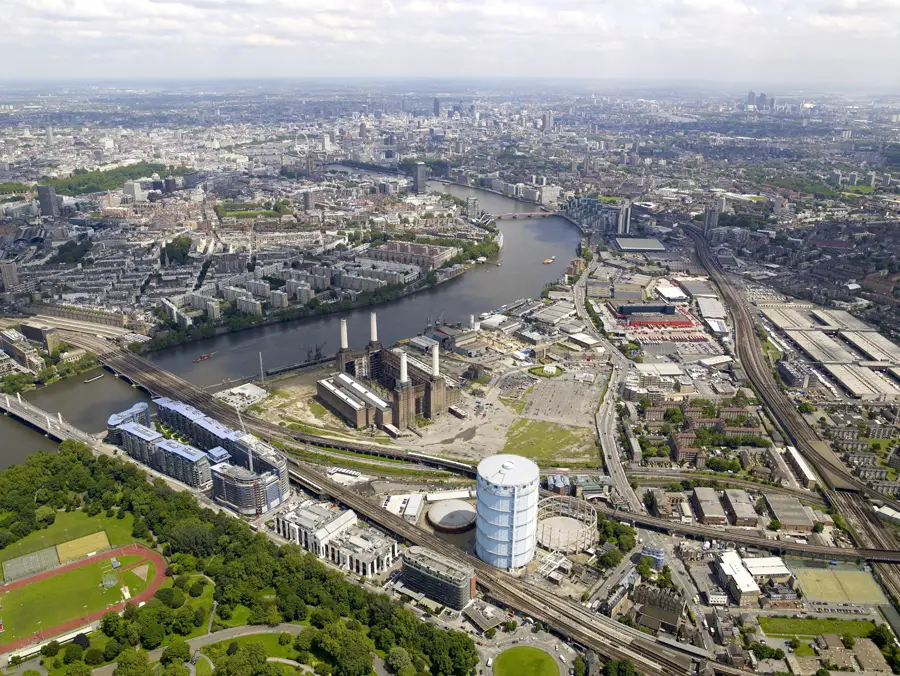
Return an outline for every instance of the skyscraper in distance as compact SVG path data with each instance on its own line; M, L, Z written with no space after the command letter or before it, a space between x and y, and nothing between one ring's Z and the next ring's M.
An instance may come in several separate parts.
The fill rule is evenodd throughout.
M18 285L19 281L17 269L17 264L13 261L4 261L0 263L0 280L1 278L4 286L7 291Z
M426 191L426 166L424 162L417 162L414 168L414 191L418 194L424 194Z
M41 214L48 217L59 217L59 205L54 186L38 186L38 197Z
M440 117L441 113L441 107L440 100L435 96L433 103L433 113L435 117Z

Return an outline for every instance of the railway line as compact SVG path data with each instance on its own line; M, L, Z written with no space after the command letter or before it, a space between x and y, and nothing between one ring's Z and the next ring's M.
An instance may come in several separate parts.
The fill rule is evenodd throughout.
M827 444L823 443L774 381L767 363L755 338L753 321L749 311L729 282L699 230L691 225L684 229L694 240L698 256L723 295L732 315L735 327L737 353L749 376L764 402L799 450L827 482L828 487L824 492L826 499L845 519L850 517L859 525L855 533L862 546L895 548L897 543L894 537L874 515L871 506L862 496L874 499L900 510L900 501L883 495L852 475L843 465ZM897 566L873 560L877 574L885 588L895 599L900 600L900 571Z
M826 500L820 495L811 491L783 486L774 486L727 476L720 476L690 472L679 472L660 470L649 471L641 470L627 470L627 475L636 480L640 484L669 484L677 482L683 479L694 480L714 481L722 485L730 485L766 493L775 493L789 495L811 504L826 506Z

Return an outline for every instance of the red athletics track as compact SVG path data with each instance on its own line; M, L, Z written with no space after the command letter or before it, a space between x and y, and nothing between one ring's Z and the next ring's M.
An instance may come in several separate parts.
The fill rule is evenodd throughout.
M119 556L130 555L142 555L155 565L155 575L143 592L132 597L129 601L136 605L150 599L165 579L166 561L159 553L138 544L131 544L98 554L64 566L40 573L31 577L15 581L0 587L0 601L4 593L100 561ZM113 611L118 612L124 609L126 602L122 601L98 611L82 616L57 626L43 630L44 640L63 634L100 619L108 612ZM12 642L0 645L0 654L15 651L29 644L37 642L38 637L36 633Z

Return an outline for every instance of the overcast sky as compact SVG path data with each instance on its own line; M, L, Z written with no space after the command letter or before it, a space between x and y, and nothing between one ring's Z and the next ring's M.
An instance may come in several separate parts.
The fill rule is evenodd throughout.
M900 0L502 0L1 0L4 27L0 35L0 77L94 78L357 76L480 76L628 78L658 81L669 78L757 84L757 91L772 90L776 84L842 85L854 82L892 90L900 87Z

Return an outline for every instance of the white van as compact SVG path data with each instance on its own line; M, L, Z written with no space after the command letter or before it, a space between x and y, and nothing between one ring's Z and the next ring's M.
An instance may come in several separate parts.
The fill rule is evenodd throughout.
M489 658L486 665L488 668L492 667L493 662L493 658Z

